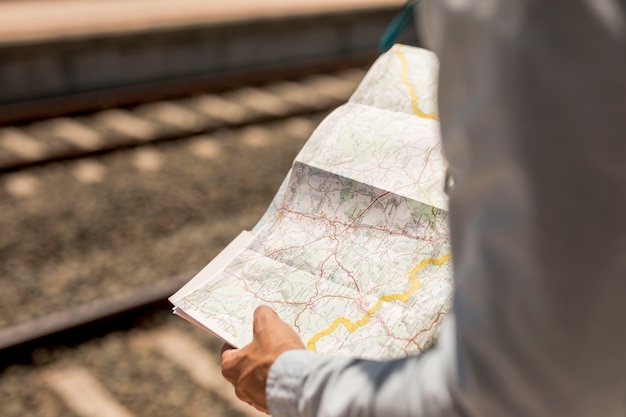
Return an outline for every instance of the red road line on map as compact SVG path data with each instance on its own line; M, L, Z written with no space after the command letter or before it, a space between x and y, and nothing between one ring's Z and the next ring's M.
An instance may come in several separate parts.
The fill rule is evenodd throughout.
M430 331L441 318L445 316L446 312L442 311L439 311L435 319L430 325L430 326L426 328L421 330L408 340L407 346L412 343L416 345L420 351L421 353L422 349L421 347L416 341L417 337L427 331Z
M353 221L341 232L341 234L353 226L356 221L360 218L381 199L386 196L390 194L391 193L387 191L382 194L374 199L367 207L363 209L359 215L355 217Z
M337 259L337 255L338 254L334 253L334 258L336 262L340 269L342 269L350 278L353 281L356 288L360 295L361 295L361 290L357 282L355 277L353 275L347 268L343 266L339 260Z
M338 220L332 220L323 216L315 216L291 209L284 208L280 210L297 216L301 216L313 220L323 220L330 224L335 229L335 233L333 233L333 237L335 238L351 229L368 229L388 233L394 236L401 236L416 240L423 239L416 235L404 233L395 232L385 227L378 227L371 225L359 225L355 226L354 223L360 218L381 199L391 193L390 192L386 192L379 196L365 208L349 223L345 223ZM344 226L344 229L340 232L336 232L337 225ZM324 236L327 238L332 238L329 236ZM294 247L303 247L304 245Z

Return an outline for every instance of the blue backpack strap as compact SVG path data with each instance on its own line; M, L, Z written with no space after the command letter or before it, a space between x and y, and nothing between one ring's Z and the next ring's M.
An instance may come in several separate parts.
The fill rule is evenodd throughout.
M391 48L398 38L413 19L415 9L417 6L420 0L408 0L402 7L398 13L390 23L381 38L379 44L379 49L381 53L386 51Z

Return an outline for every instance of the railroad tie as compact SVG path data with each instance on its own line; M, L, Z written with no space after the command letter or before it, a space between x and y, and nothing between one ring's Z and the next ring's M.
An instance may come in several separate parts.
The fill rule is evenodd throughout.
M90 371L81 367L71 366L69 367L56 367L43 370L39 375L42 382L50 389L57 394L60 398L73 412L82 417L134 417L134 415L118 402L112 395L97 379Z
M249 417L268 417L265 413L260 412L237 398L233 388L221 375L221 368L215 359L214 355L185 333L171 328L165 328L138 336L134 341L135 347L139 350L151 350L157 352L171 361L188 374L191 380L203 388L214 392L230 403L232 407Z

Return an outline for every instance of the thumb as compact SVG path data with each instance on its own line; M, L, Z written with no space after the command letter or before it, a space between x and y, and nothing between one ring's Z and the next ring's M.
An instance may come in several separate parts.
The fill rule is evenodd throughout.
M254 312L253 323L253 331L256 336L257 331L258 332L265 330L278 320L281 320L278 315L273 309L268 306L263 305L256 308Z
M234 355L237 349L231 345L227 343L224 343L221 349L221 354L222 360L229 358L233 355Z

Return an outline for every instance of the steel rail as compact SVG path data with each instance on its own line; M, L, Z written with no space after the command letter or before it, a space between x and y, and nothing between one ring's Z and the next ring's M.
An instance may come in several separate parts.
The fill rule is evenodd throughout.
M62 311L19 324L0 329L0 369L16 362L29 361L32 350L45 345L51 345L79 343L105 333L113 329L132 326L133 321L128 318L134 315L144 313L149 310L169 308L168 297L176 291L191 278L192 274L184 274L179 276L133 289L117 295L99 299Z

